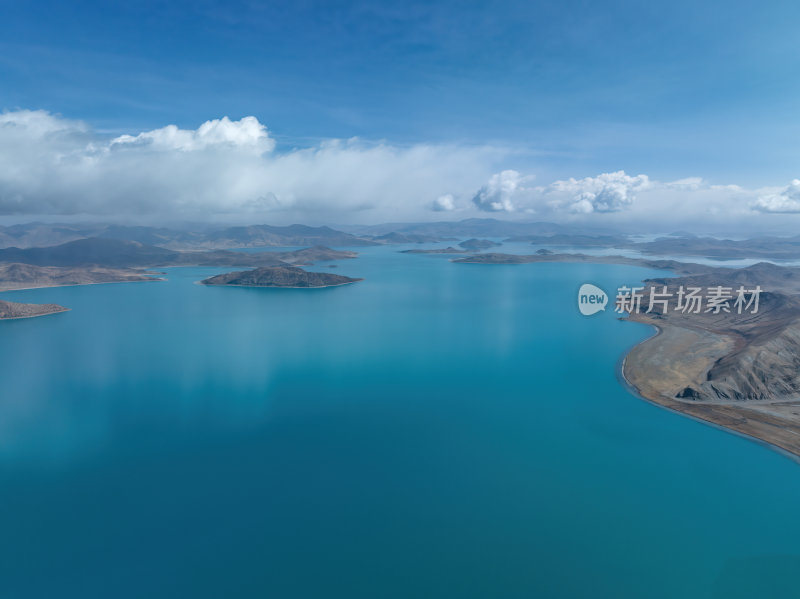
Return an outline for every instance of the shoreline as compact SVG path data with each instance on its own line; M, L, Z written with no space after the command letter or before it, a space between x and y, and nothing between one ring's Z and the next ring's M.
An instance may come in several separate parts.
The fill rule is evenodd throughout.
M34 314L25 316L20 316L0 318L0 322L5 321L17 320L28 319L39 317L43 317L66 312L71 311L71 308L66 308L60 310L38 314Z
M31 287L23 287L7 289L0 288L0 293L6 293L10 292L64 287L71 287L97 285L128 283L137 283L155 281L165 281L168 279L161 277L156 278L150 278L138 280L111 281L78 283L73 283L60 285L56 284Z
M683 404L677 400L670 400L667 404L667 397L662 400L645 396L628 378L625 372L628 357L634 349L656 339L663 332L663 328L651 323L639 323L653 328L655 332L627 349L621 354L617 362L616 369L617 379L622 387L635 397L657 407L722 431L739 437L762 446L783 456L800 465L800 453L795 453L767 439L731 428L710 418L705 418L678 407ZM725 406L729 409L737 409L738 406ZM620 319L629 322L639 322L625 319ZM698 404L698 406L719 404L702 404Z
M673 396L672 383L682 385L683 375L706 379L710 368L721 358L713 354L723 343L738 342L730 332L714 327L685 327L679 324L655 322L648 320L633 319L629 317L621 320L651 325L656 332L623 351L616 364L617 380L630 394L651 404L755 442L800 463L800 398L744 399L740 401L715 401L711 399L685 400ZM651 260L618 255L600 256L581 254L520 255L496 253L475 255L466 258L450 259L453 263L490 264L573 263L586 264L612 264L637 266L672 272L672 278L694 280L716 276L723 280L738 270L727 267L714 267L671 259ZM757 264L749 268L756 280L767 281L780 293L790 297L800 295L800 288L796 285L782 285L784 278L776 282L773 273ZM730 346L724 349L726 357L734 350ZM655 341L663 334L667 337L663 342ZM654 346L641 347L652 342Z

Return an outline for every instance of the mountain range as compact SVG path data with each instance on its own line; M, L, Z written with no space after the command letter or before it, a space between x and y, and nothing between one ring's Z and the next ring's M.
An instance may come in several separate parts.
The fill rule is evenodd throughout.
M115 268L182 266L274 266L295 264L309 264L315 261L349 259L358 256L355 252L340 250L319 246L290 251L239 252L224 250L194 250L190 251L174 250L133 241L99 238L86 238L72 241L55 246L27 248L15 247L0 249L0 263L19 263L38 266L61 267L77 267L100 266Z

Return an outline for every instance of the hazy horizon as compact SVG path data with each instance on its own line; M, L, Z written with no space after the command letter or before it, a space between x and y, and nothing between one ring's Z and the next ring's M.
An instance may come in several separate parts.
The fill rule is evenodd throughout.
M610 235L656 237L686 234L702 237L741 239L764 237L794 237L799 234L790 226L767 229L715 227L713 223L700 223L696 226L676 226L654 225L646 229L636 225L624 225L618 226L576 222L559 222L515 215L465 217L454 215L450 218L435 218L426 220L356 223L322 221L315 219L300 221L268 219L247 220L235 216L230 219L219 219L201 221L161 220L146 216L138 218L123 217L88 217L84 215L38 215L34 217L22 216L16 217L0 216L0 228L38 225L88 227L108 226L160 228L177 231L196 231L255 226L289 227L295 225L314 227L328 227L334 230L356 234L377 235L420 226L451 225L466 222L483 221L512 225L553 225L563 228L562 232L567 234ZM477 231L471 236L486 237L507 237L512 234L494 235Z

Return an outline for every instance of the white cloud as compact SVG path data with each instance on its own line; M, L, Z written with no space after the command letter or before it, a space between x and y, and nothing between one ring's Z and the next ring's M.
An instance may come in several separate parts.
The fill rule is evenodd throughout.
M88 126L79 121L64 119L53 115L45 111L20 110L18 111L0 113L0 129L3 133L4 139L16 138L36 139L53 138L60 134L88 133Z
M707 183L700 177L689 177L667 183L670 188L689 191L697 190L707 186Z
M440 196L435 200L433 202L431 208L434 211L453 211L456 209L454 196L451 194L447 194Z
M794 179L787 187L776 193L770 193L762 195L758 198L753 207L759 211L769 213L800 213L800 179Z
M581 222L666 228L741 227L797 228L789 213L800 213L800 179L783 188L748 189L735 185L712 184L697 176L664 183L642 174L629 175L621 171L533 186L533 175L501 168L516 151L502 147L420 144L406 146L367 143L357 139L328 141L309 148L279 151L267 128L254 117L232 120L225 117L201 124L197 129L181 129L173 125L114 138L97 134L87 124L41 111L0 112L0 215L125 217L142 215L155 221L165 216L189 221L221 218L268 222L381 222L424 219L434 212L457 212L465 216L486 212L564 222Z
M163 151L197 151L215 147L235 149L245 149L261 154L273 150L276 143L269 136L266 128L255 117L249 116L233 122L227 117L206 121L196 130L183 130L172 124L159 129L140 133L136 136L126 135L119 136L111 141L110 147L130 145L137 146L148 146L153 149Z
M791 226L791 222L758 221L759 210L800 211L800 182L782 190L768 190L772 195L764 196L765 190L750 190L737 185L712 184L697 176L669 182L656 181L644 174L629 175L622 171L604 173L579 179L571 178L540 186L526 186L520 183L529 178L514 170L494 174L475 194L474 204L483 210L535 214L544 221L599 223L610 226L634 226L647 229L682 228L703 230L722 229L729 230L751 228L758 224L771 229ZM761 194L760 206L753 204Z
M530 187L523 184L533 176L522 176L518 171L507 170L493 175L485 185L480 188L473 198L473 202L479 210L499 212L523 211L530 213L547 214L551 215L604 213L621 211L631 206L638 192L648 189L652 185L647 175L628 176L622 171L601 174L597 176L578 179L559 180L545 186Z
M584 214L595 212L615 212L629 208L633 204L637 193L650 187L650 179L645 175L629 176L623 171L608 173L603 173L595 177L588 177L581 179L572 178L554 182L544 190L544 195L553 198L549 202L550 206L557 208L565 208L572 212Z
M367 143L357 139L328 141L310 148L278 152L266 128L254 116L232 121L226 117L201 124L197 129L180 129L174 125L110 139L93 132L88 125L37 110L0 113L0 214L49 215L169 215L187 219L240 214L257 218L277 213L287 220L322 220L329 217L352 220L374 220L418 217L435 206L448 209L456 204L439 198L468 194L490 175L509 152L499 147L418 144L406 147Z
M473 198L474 205L480 210L494 212L511 212L515 211L514 197L524 195L527 190L523 185L524 181L531 177L522 177L520 173L514 170L505 170L493 175L485 185L480 188Z

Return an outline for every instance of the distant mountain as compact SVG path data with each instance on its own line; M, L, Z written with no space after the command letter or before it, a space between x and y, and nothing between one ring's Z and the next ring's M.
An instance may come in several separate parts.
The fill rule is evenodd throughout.
M506 240L510 242L529 242L535 245L568 246L581 247L627 247L632 244L626 237L606 235L559 234L552 235L530 235L514 236Z
M0 227L0 247L11 251L0 260L52 265L53 256L42 250L31 256L14 255L11 250L44 249L82 240L95 239L122 242L137 242L144 247L131 252L132 247L101 262L109 266L128 266L146 250L152 254L146 258L146 264L158 264L153 248L164 250L217 250L264 247L304 247L321 245L331 247L355 247L394 243L403 244L492 238L546 245L630 249L653 255L698 256L720 259L753 258L782 260L800 258L800 237L757 237L741 240L700 237L681 231L649 241L643 241L597 228L542 222L507 221L490 218L474 218L457 221L443 221L423 223L392 223L365 226L317 227L297 224L288 226L258 225L228 227L208 225L180 228L117 225L105 223L71 224L31 223ZM90 257L83 261L63 258L63 250L58 250L64 261L58 264L96 264ZM77 252L85 257L86 247ZM113 250L113 246L107 246L102 252Z
M21 247L19 248L51 246L92 236L98 231L72 225L57 225L41 223L28 223L4 227L0 227L0 247Z
M29 248L23 249L13 247L0 250L0 262L13 262L43 266L79 266L100 265L114 267L127 267L161 265L174 261L178 256L177 252L132 241L124 241L111 239L89 238L69 242L58 246Z
M522 235L549 235L558 233L575 231L575 228L548 222L530 222L508 221L489 218L471 218L458 221L442 221L422 223L392 223L347 228L353 233L360 235L368 235L377 236L391 233L423 235L439 238L490 237L506 237Z
M322 245L331 246L361 246L378 245L375 241L326 227L314 227L303 225L280 226L260 225L229 227L203 227L196 230L182 230L159 227L110 225L106 224L88 224L84 225L31 223L0 228L0 248L28 248L54 246L81 239L96 238L123 241L134 241L147 245L175 249L219 249L249 247L281 247Z
M645 242L635 241L625 235L614 235L559 233L550 235L525 235L513 236L506 241L529 242L534 245L545 246L570 246L574 247L631 249L649 255L706 257L721 260L748 258L755 258L781 260L791 260L800 258L800 237L758 237L744 240L722 239L711 237L700 237L682 233L678 236L672 235Z
M320 246L284 252L271 251L255 252L238 252L227 250L205 250L183 251L171 250L134 241L98 238L91 238L73 241L56 246L37 248L12 248L0 249L0 263L18 263L37 266L68 267L99 266L113 268L172 266L265 266L295 264L308 264L317 261L350 259L358 256L355 252L332 249L324 246Z
M308 265L318 261L326 261L352 259L358 256L356 252L341 250L336 250L323 246L314 246L314 247L284 252L273 251L245 252L227 250L177 251L175 260L163 265L186 266L225 266L254 267L300 265Z
M136 241L143 244L174 249L223 249L245 247L283 247L324 245L332 247L372 245L386 243L424 243L478 237L505 238L515 236L579 233L583 234L598 233L583 227L568 226L545 222L529 222L507 221L490 218L473 218L457 221L444 221L421 223L391 223L376 225L342 226L336 229L325 226L316 227L298 224L283 226L263 224L240 226L201 225L174 228L143 226L132 226L104 223L65 224L31 223L0 227L0 248L9 247L25 248L53 246L80 239L97 238Z
M232 227L206 233L199 245L218 248L261 247L270 246L275 247L324 245L329 246L362 246L377 245L377 242L332 229L326 226L316 227L295 224L288 226L254 225L250 226Z
M680 285L707 288L723 285L736 289L740 286L752 288L759 284L765 292L780 291L792 294L800 294L800 268L783 266L767 262L760 262L750 266L741 268L713 267L708 267L706 272L699 272L695 274L685 275L679 278L671 277L661 277L649 279L645 282L674 287Z
M800 237L760 237L742 240L720 239L709 237L662 237L650 242L635 244L629 246L648 254L691 256L701 256L723 260L742 258L756 258L782 260L792 260L800 258Z
M286 267L277 266L258 268L250 271L234 272L216 276L200 281L206 285L221 285L259 287L308 288L312 288L336 286L356 282L363 279L354 278L328 273L309 272L297 267Z
M423 234L411 233L406 234L404 233L392 232L386 234L373 237L374 240L382 243L391 244L429 243L433 243L446 240L439 236Z
M143 244L168 247L173 246L185 246L203 242L204 237L204 231L193 232L181 231L165 228L159 228L144 226L131 226L107 225L92 236L102 238L129 241L136 241ZM173 247L169 249L177 249Z

